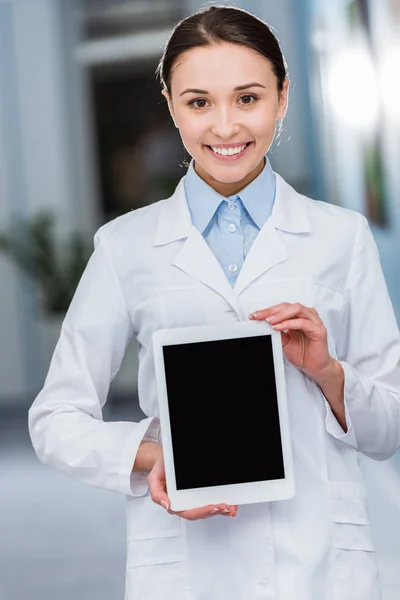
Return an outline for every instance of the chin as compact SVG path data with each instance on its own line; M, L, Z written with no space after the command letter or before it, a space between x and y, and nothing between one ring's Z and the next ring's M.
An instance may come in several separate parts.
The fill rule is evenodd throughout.
M235 167L229 164L229 168L224 166L218 166L212 165L209 169L205 169L214 179L222 183L234 183L242 180L257 167L253 165L249 166L243 165Z
M236 176L233 174L229 177L220 176L217 174L210 173L214 180L218 181L219 183L228 184L238 183L244 179L248 173L247 171L242 174L237 174Z

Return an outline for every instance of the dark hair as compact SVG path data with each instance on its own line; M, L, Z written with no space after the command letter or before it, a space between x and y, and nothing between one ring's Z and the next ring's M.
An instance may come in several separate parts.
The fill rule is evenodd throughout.
M263 20L240 8L223 6L211 6L206 8L202 8L192 15L178 22L174 28L167 42L162 56L156 70L162 85L170 94L172 70L179 56L192 48L206 46L223 42L242 45L258 52L271 62L277 79L278 91L282 91L284 81L287 75L287 66L278 41L268 25Z

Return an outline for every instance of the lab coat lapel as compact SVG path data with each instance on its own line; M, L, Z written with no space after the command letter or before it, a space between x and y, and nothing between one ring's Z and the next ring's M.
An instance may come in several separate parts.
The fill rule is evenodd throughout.
M298 193L276 173L276 196L273 210L270 217L264 225L253 243L245 260L234 287L234 292L237 297L253 282L262 275L277 265L289 259L291 255L284 241L285 232L292 234L302 234L310 232L310 227L305 200Z
M205 284L219 294L240 314L240 307L236 296L222 268L201 234L192 223L186 200L184 186L182 177L172 197L165 201L160 214L156 236L155 245L162 245L182 239L182 246L172 262L176 267Z
M230 284L229 283L222 268L201 234L193 225L188 237L181 250L174 260L174 264L183 271L201 281L225 298L236 311L238 307L237 299Z
M253 243L245 260L234 287L234 290L237 296L242 292L253 282L267 271L288 259L290 254L269 219L261 230Z

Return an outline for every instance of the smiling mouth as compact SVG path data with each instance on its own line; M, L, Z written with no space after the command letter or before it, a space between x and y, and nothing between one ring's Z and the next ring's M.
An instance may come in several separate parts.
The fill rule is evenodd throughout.
M227 157L238 156L242 154L248 147L252 142L248 142L245 144L234 146L229 147L231 148L222 148L224 147L219 148L220 152L215 152L212 147L211 145L205 145L214 155L218 156ZM233 152L233 149L238 149L238 148L242 149L238 152L238 151ZM218 148L218 146L214 147Z

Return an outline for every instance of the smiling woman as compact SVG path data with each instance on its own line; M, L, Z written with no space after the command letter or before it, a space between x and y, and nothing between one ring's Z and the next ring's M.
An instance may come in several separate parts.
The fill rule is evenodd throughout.
M238 192L260 174L264 166L264 157L273 142L278 121L284 118L287 106L289 83L285 61L276 38L264 22L243 11L225 9L223 19L217 9L207 11L186 20L175 28L158 68L158 73L164 88L162 93L166 97L171 115L180 132L183 143L196 164L196 171L202 179L223 195L228 196ZM235 17L244 20L240 24L235 21ZM203 21L200 27L200 17Z
M400 448L400 337L373 236L363 215L301 196L272 170L267 154L287 107L289 82L280 45L266 23L242 9L210 6L179 22L167 43L157 71L171 116L193 161L171 196L109 222L96 233L94 252L81 279L67 315L44 388L31 406L29 421L31 437L38 456L84 482L127 494L128 544L125 600L244 600L381 600L378 567L369 520L367 495L358 452L377 460L387 459ZM162 329L230 323L249 319L256 329L262 320L280 334L285 362L285 379L297 495L290 500L243 505L215 504L173 513L166 484L155 377L153 334ZM208 418L218 435L217 412L229 432L230 412L243 414L243 435L237 435L237 453L257 435L252 454L259 461L270 461L268 439L260 439L264 403L269 403L268 384L255 397L250 384L253 373L237 360L226 369L217 364L218 386L202 368L201 402L189 392L179 406L185 435L198 440L196 462L185 447L185 460L189 475L196 474L196 463L207 469L235 470L235 459L227 452L211 453L201 423ZM128 343L134 335L139 343L139 401L146 418L139 422L104 423L101 415L110 384L120 366ZM229 394L222 383L229 377ZM267 370L261 375L271 383Z

